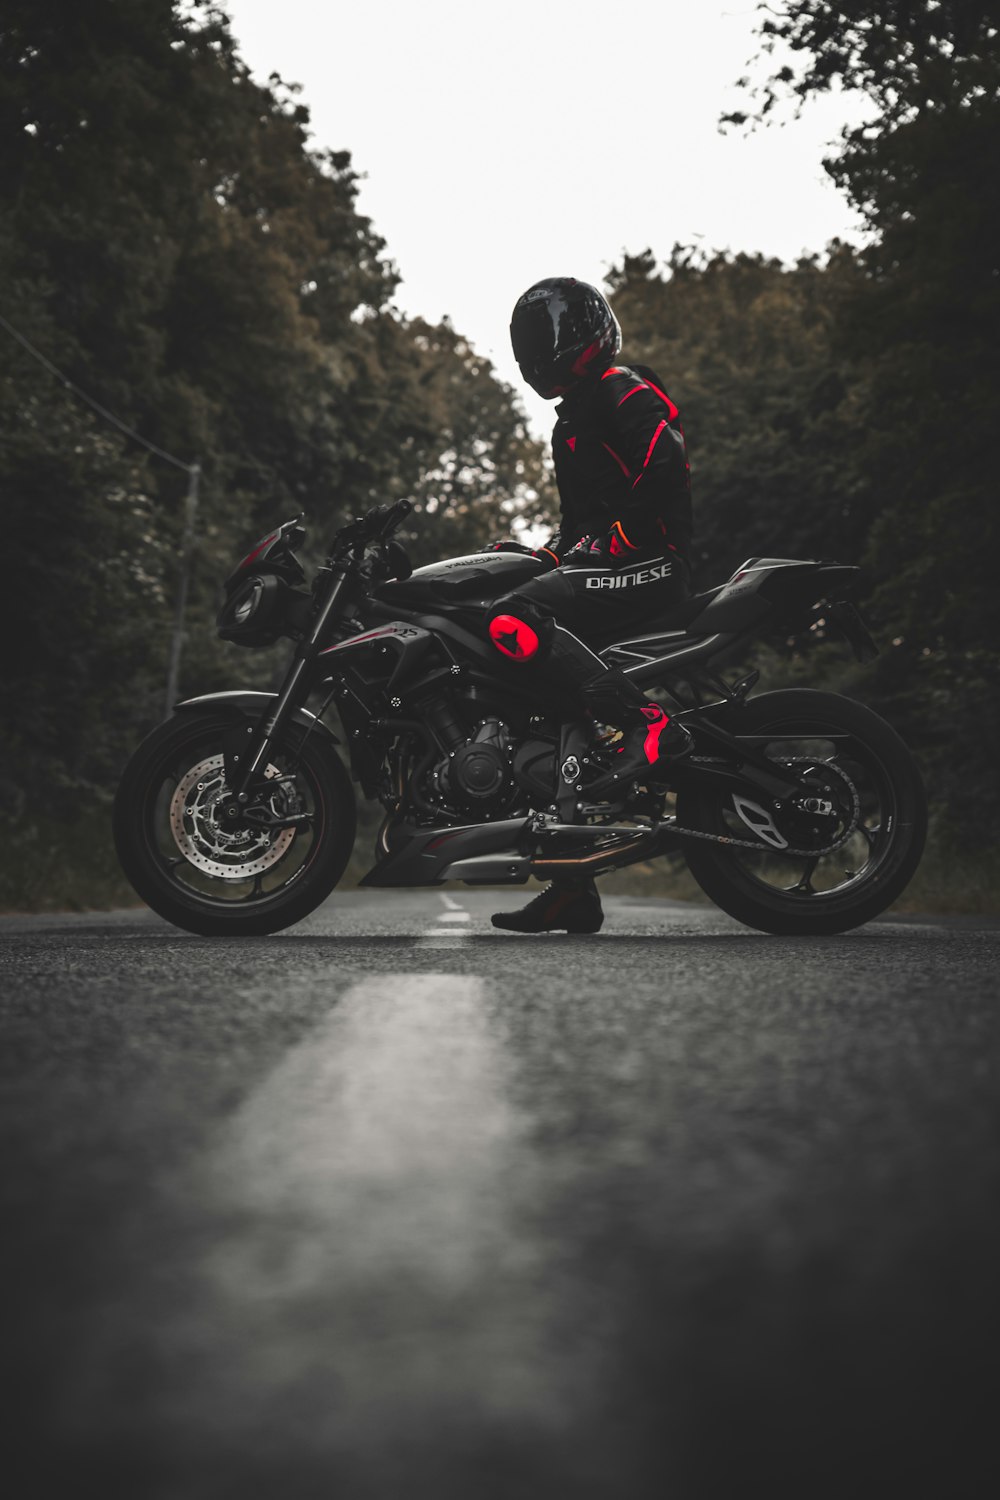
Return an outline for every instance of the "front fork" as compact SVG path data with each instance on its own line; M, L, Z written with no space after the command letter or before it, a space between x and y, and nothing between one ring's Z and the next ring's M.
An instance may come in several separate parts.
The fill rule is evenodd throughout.
M305 701L312 687L311 669L347 583L348 565L342 561L329 565L333 578L323 604L312 621L308 633L299 643L291 666L276 700L266 717L253 725L245 726L225 737L224 746L226 782L232 790L221 811L226 825L235 826L244 815L255 785L267 765L272 748L279 742L292 715Z

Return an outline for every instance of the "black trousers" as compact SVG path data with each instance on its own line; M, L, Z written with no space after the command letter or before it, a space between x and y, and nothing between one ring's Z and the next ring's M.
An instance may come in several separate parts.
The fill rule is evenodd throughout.
M527 623L539 641L535 664L561 689L576 688L590 711L610 723L628 724L633 716L628 711L645 702L643 694L620 671L607 668L596 653L606 645L649 627L651 623L691 595L690 570L684 560L670 551L639 559L620 568L562 566L533 579L494 603L490 611L490 621L504 614Z

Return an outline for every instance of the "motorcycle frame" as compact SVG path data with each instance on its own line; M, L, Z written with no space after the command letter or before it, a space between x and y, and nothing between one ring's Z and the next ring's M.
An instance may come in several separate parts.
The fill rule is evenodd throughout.
M364 569L365 541L355 541L351 552L333 552L315 579L312 614L296 645L282 685L276 693L231 692L201 696L176 705L182 711L212 705L241 719L241 735L226 738L226 778L233 791L222 812L235 825L251 801L262 768L292 722L336 745L340 741L321 720L328 702L335 697L347 728L355 702L371 728L383 733L417 732L433 747L433 735L419 720L374 715L359 686L364 681L338 653L374 642L398 657L390 677L378 689L393 701L392 687L438 643L447 659L428 679L477 681L523 699L526 710L542 707L522 666L506 664L489 644L454 618L387 604L367 594L372 575ZM557 824L542 814L445 826L412 826L407 844L383 858L361 883L368 886L430 885L456 879L471 883L514 883L585 868L595 875L645 859L681 843L683 835L670 825L587 825L574 823L577 787ZM665 630L613 643L600 654L644 689L663 688L680 706L676 716L690 722L730 764L709 766L684 761L675 773L676 782L724 776L755 787L770 797L789 797L801 788L796 775L779 770L748 737L730 733L718 723L719 710L739 705L757 680L755 672L735 685L723 682L712 663L762 631L759 615L743 628L694 637L685 630ZM829 607L860 657L872 640L847 600ZM352 768L367 797L379 790L361 751L362 729L348 728ZM305 708L310 694L325 684L330 690L319 716ZM366 622L355 632L333 640L338 625L359 616ZM552 710L551 684L544 684L549 715Z

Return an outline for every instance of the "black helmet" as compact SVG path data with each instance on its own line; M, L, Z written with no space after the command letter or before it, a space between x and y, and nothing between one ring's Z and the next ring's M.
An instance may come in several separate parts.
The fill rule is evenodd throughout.
M603 371L615 361L621 348L621 329L607 301L593 285L566 276L538 281L518 299L513 312L510 328L513 351L525 381L546 400L564 394L582 377Z

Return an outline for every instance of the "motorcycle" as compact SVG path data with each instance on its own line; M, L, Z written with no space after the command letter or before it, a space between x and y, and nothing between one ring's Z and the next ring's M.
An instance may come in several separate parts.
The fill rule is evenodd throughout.
M844 635L860 660L877 651L851 596L858 569L815 561L751 558L720 586L696 595L626 639L587 642L649 694L657 694L693 737L693 749L672 767L614 786L618 732L585 719L570 689L554 688L534 664L508 660L495 650L483 626L489 604L544 568L534 556L491 550L414 569L393 533L413 507L401 500L341 527L310 588L296 552L306 534L297 517L261 539L229 576L218 624L221 637L252 648L293 640L294 651L280 691L233 690L187 699L140 744L124 772L115 802L114 829L120 863L138 894L165 919L195 933L225 936L270 934L302 919L330 895L345 871L357 833L354 782L385 811L366 888L525 883L531 877L595 876L680 849L695 880L711 901L744 924L776 934L830 934L856 927L880 914L901 894L918 866L926 833L925 798L913 756L894 730L870 708L833 693L793 688L751 695L758 672L727 682L717 662L759 636L824 621ZM349 775L328 713L335 706L349 756Z

